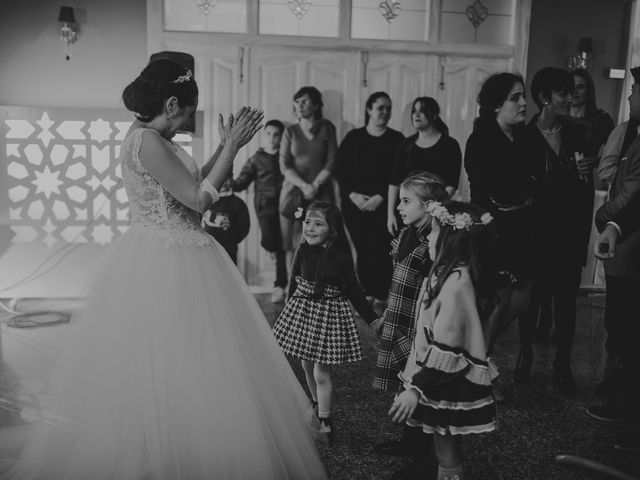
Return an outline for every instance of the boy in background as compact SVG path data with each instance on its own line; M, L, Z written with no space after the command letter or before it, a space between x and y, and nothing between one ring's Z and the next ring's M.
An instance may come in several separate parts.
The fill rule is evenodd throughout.
M254 205L261 232L261 246L275 257L276 263L276 277L271 299L271 303L282 303L285 298L284 288L287 283L286 257L282 245L279 214L279 199L283 178L279 165L279 149L284 127L282 122L273 119L266 122L262 138L262 147L246 162L239 175L231 184L234 192L245 190L254 181Z
M204 214L202 220L202 225L207 233L213 236L225 249L235 264L237 264L237 258L238 244L249 234L250 222L249 212L245 202L233 193L232 186L233 179L231 171L229 176L222 185L219 191L220 198Z

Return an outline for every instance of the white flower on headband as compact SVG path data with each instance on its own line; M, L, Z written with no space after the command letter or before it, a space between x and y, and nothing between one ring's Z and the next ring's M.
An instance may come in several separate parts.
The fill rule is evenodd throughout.
M459 230L468 228L471 225L473 225L473 220L468 213L462 213L460 214L456 214L453 216L454 220L454 228Z
M480 222L474 222L470 214L466 213L467 212L452 214L439 202L430 202L427 207L427 213L438 220L442 224L451 226L457 230L468 230L474 225L487 225L494 219L488 212L483 214L480 219Z
M294 217L297 219L301 218L303 215L304 211L302 207L298 207L294 213Z
M480 219L482 224L484 225L488 225L493 219L492 215L489 213L487 212L483 214Z
M184 75L179 76L177 79L172 81L171 83L182 83L190 81L192 79L193 75L190 69L187 69L186 74Z

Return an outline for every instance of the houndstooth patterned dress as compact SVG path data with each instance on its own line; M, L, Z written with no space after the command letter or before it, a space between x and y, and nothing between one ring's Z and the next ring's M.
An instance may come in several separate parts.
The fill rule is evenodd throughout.
M336 286L329 284L325 285L321 299L312 298L314 282L296 276L297 286L295 292L285 306L274 327L275 336L285 354L300 359L322 364L335 365L362 360L360 341L353 315L348 301Z

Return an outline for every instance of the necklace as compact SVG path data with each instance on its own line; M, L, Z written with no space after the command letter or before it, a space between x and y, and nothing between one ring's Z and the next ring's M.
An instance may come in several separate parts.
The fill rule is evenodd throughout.
M561 125L557 127L554 129L544 129L538 124L540 123L536 123L536 125L540 132L547 137L551 136L556 135L561 131L562 127Z

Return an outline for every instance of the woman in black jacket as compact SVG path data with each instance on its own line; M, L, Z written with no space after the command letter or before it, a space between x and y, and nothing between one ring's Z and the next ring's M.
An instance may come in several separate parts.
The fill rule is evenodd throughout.
M513 73L498 73L488 78L482 86L478 96L479 116L474 123L474 129L466 144L464 164L469 178L471 201L489 211L494 218L497 243L499 282L498 294L499 300L498 305L491 318L491 334L487 349L492 350L497 337L518 316L527 326L532 322L531 296L533 280L532 252L535 248L533 241L533 211L532 207L535 185L533 166L525 133L526 97L523 78ZM516 380L526 380L532 357L530 351L522 351L514 375ZM528 328L521 328L522 335Z
M570 121L569 116L574 79L570 72L555 67L545 67L534 75L531 86L532 97L541 112L532 118L526 128L530 152L534 160L534 174L538 183L534 200L535 213L534 234L536 245L536 276L534 287L536 298L552 297L554 310L556 355L554 363L554 382L561 392L571 396L576 395L576 386L570 367L570 357L576 322L576 298L580 282L582 267L585 263L593 213L593 167L595 155L584 128ZM522 348L529 352L533 335L533 325Z

